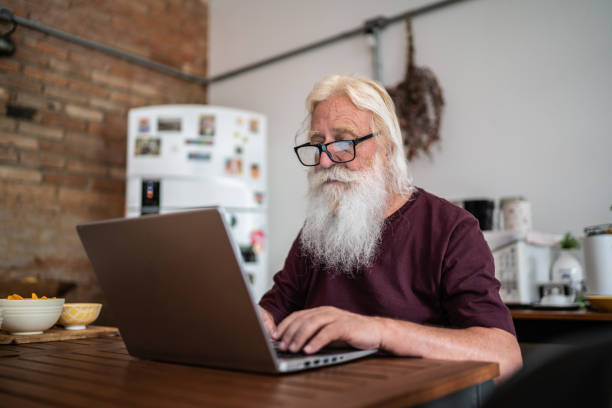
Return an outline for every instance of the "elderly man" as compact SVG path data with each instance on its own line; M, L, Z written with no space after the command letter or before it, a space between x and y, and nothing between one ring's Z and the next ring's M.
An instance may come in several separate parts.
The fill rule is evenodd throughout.
M309 168L309 190L306 220L288 255L282 270L274 276L274 287L262 297L259 305L264 322L272 338L279 340L282 351L314 353L329 343L346 343L360 349L376 348L398 355L445 359L467 359L499 362L502 378L521 366L521 357L510 314L498 295L499 283L494 276L493 259L475 218L461 208L412 185L403 151L401 135L392 100L381 85L361 77L333 75L316 84L307 99L309 117L306 143L298 145L295 150L301 163Z

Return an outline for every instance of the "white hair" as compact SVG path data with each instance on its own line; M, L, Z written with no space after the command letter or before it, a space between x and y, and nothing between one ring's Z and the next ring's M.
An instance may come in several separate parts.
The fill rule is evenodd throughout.
M383 86L373 80L357 75L337 75L329 75L315 84L306 101L308 116L305 121L309 126L312 114L318 104L334 96L343 95L347 96L356 107L374 113L371 126L373 132L380 132L381 137L376 137L377 142L384 147L388 161L388 170L391 177L391 184L387 187L392 191L399 194L410 194L414 188L405 156L402 137L393 102L389 95Z
M328 272L344 274L354 278L363 268L371 265L375 258L382 234L389 192L385 184L389 169L384 166L382 155L375 155L372 167L359 171L352 171L340 166L335 166L316 172L310 171L308 175L309 189L306 219L300 235L301 247L312 256L313 263L324 267ZM327 184L329 180L340 181L341 185Z

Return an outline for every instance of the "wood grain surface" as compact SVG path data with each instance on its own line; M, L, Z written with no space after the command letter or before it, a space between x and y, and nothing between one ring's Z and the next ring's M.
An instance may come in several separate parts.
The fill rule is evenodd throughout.
M113 327L95 326L89 326L81 330L67 330L59 326L55 326L41 334L31 335L12 335L7 332L0 331L0 344L20 344L41 342L60 341L64 340L88 338L111 336L115 336L119 334L118 329Z
M22 407L56 406L69 407L100 406L192 407L199 406L230 407L357 407L368 406L385 407L410 406L427 402L496 377L499 373L498 364L483 362L460 362L414 358L372 357L344 364L293 374L273 376L141 360L129 356L120 337L104 337L54 342L0 346L0 400L3 404Z
M587 310L583 309L574 311L536 310L528 309L511 309L511 314L513 319L524 319L547 320L565 320L588 321L607 321L612 322L612 313Z

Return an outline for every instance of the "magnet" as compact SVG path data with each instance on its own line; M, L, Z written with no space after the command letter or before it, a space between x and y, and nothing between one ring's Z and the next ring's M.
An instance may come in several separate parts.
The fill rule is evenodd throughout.
M161 148L161 139L157 138L137 138L135 141L135 156L159 156Z
M238 158L228 158L225 162L225 170L226 174L231 175L241 175L242 173L242 160Z
M263 192L255 192L254 195L254 199L256 203L262 205L264 201L264 197L265 197Z
M251 245L253 249L253 251L257 254L261 253L263 251L265 242L265 234L263 230L261 229L256 229L251 232L250 237Z
M210 161L211 157L211 153L207 152L189 152L188 155L188 159L192 160L209 161Z
M214 144L214 140L193 139L186 139L185 142L188 145L198 145L209 146Z
M199 136L215 136L215 115L200 115L199 120Z
M258 179L260 175L260 172L259 165L255 163L253 163L250 168L251 170L251 177L254 179Z
M159 117L157 121L157 127L159 132L180 132L182 127L182 122L181 118L163 118Z
M249 123L249 128L252 133L258 133L259 131L259 120L257 119L251 119Z
M141 133L148 133L150 129L149 123L149 119L147 118L141 118L139 119L138 128L138 132Z

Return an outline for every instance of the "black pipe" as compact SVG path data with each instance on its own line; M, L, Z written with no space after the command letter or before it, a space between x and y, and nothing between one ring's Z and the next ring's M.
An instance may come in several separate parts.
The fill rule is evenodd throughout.
M413 17L427 13L465 0L445 0L440 2L425 6L391 17L377 17L368 21L362 26L327 38L263 60L220 74L207 78L210 83L220 81L273 63L300 54L319 48L338 41L350 38L357 35L370 34L373 29L381 29L392 23L403 21L408 17Z
M76 44L97 50L110 55L183 79L196 82L205 85L224 80L241 74L327 45L342 40L358 35L369 34L375 29L381 29L390 24L402 21L409 17L414 17L466 0L446 0L425 6L391 17L377 17L367 21L360 27L340 33L330 37L265 59L215 76L203 77L186 73L178 69L159 63L92 41L16 16L6 8L0 8L0 20L15 23Z

